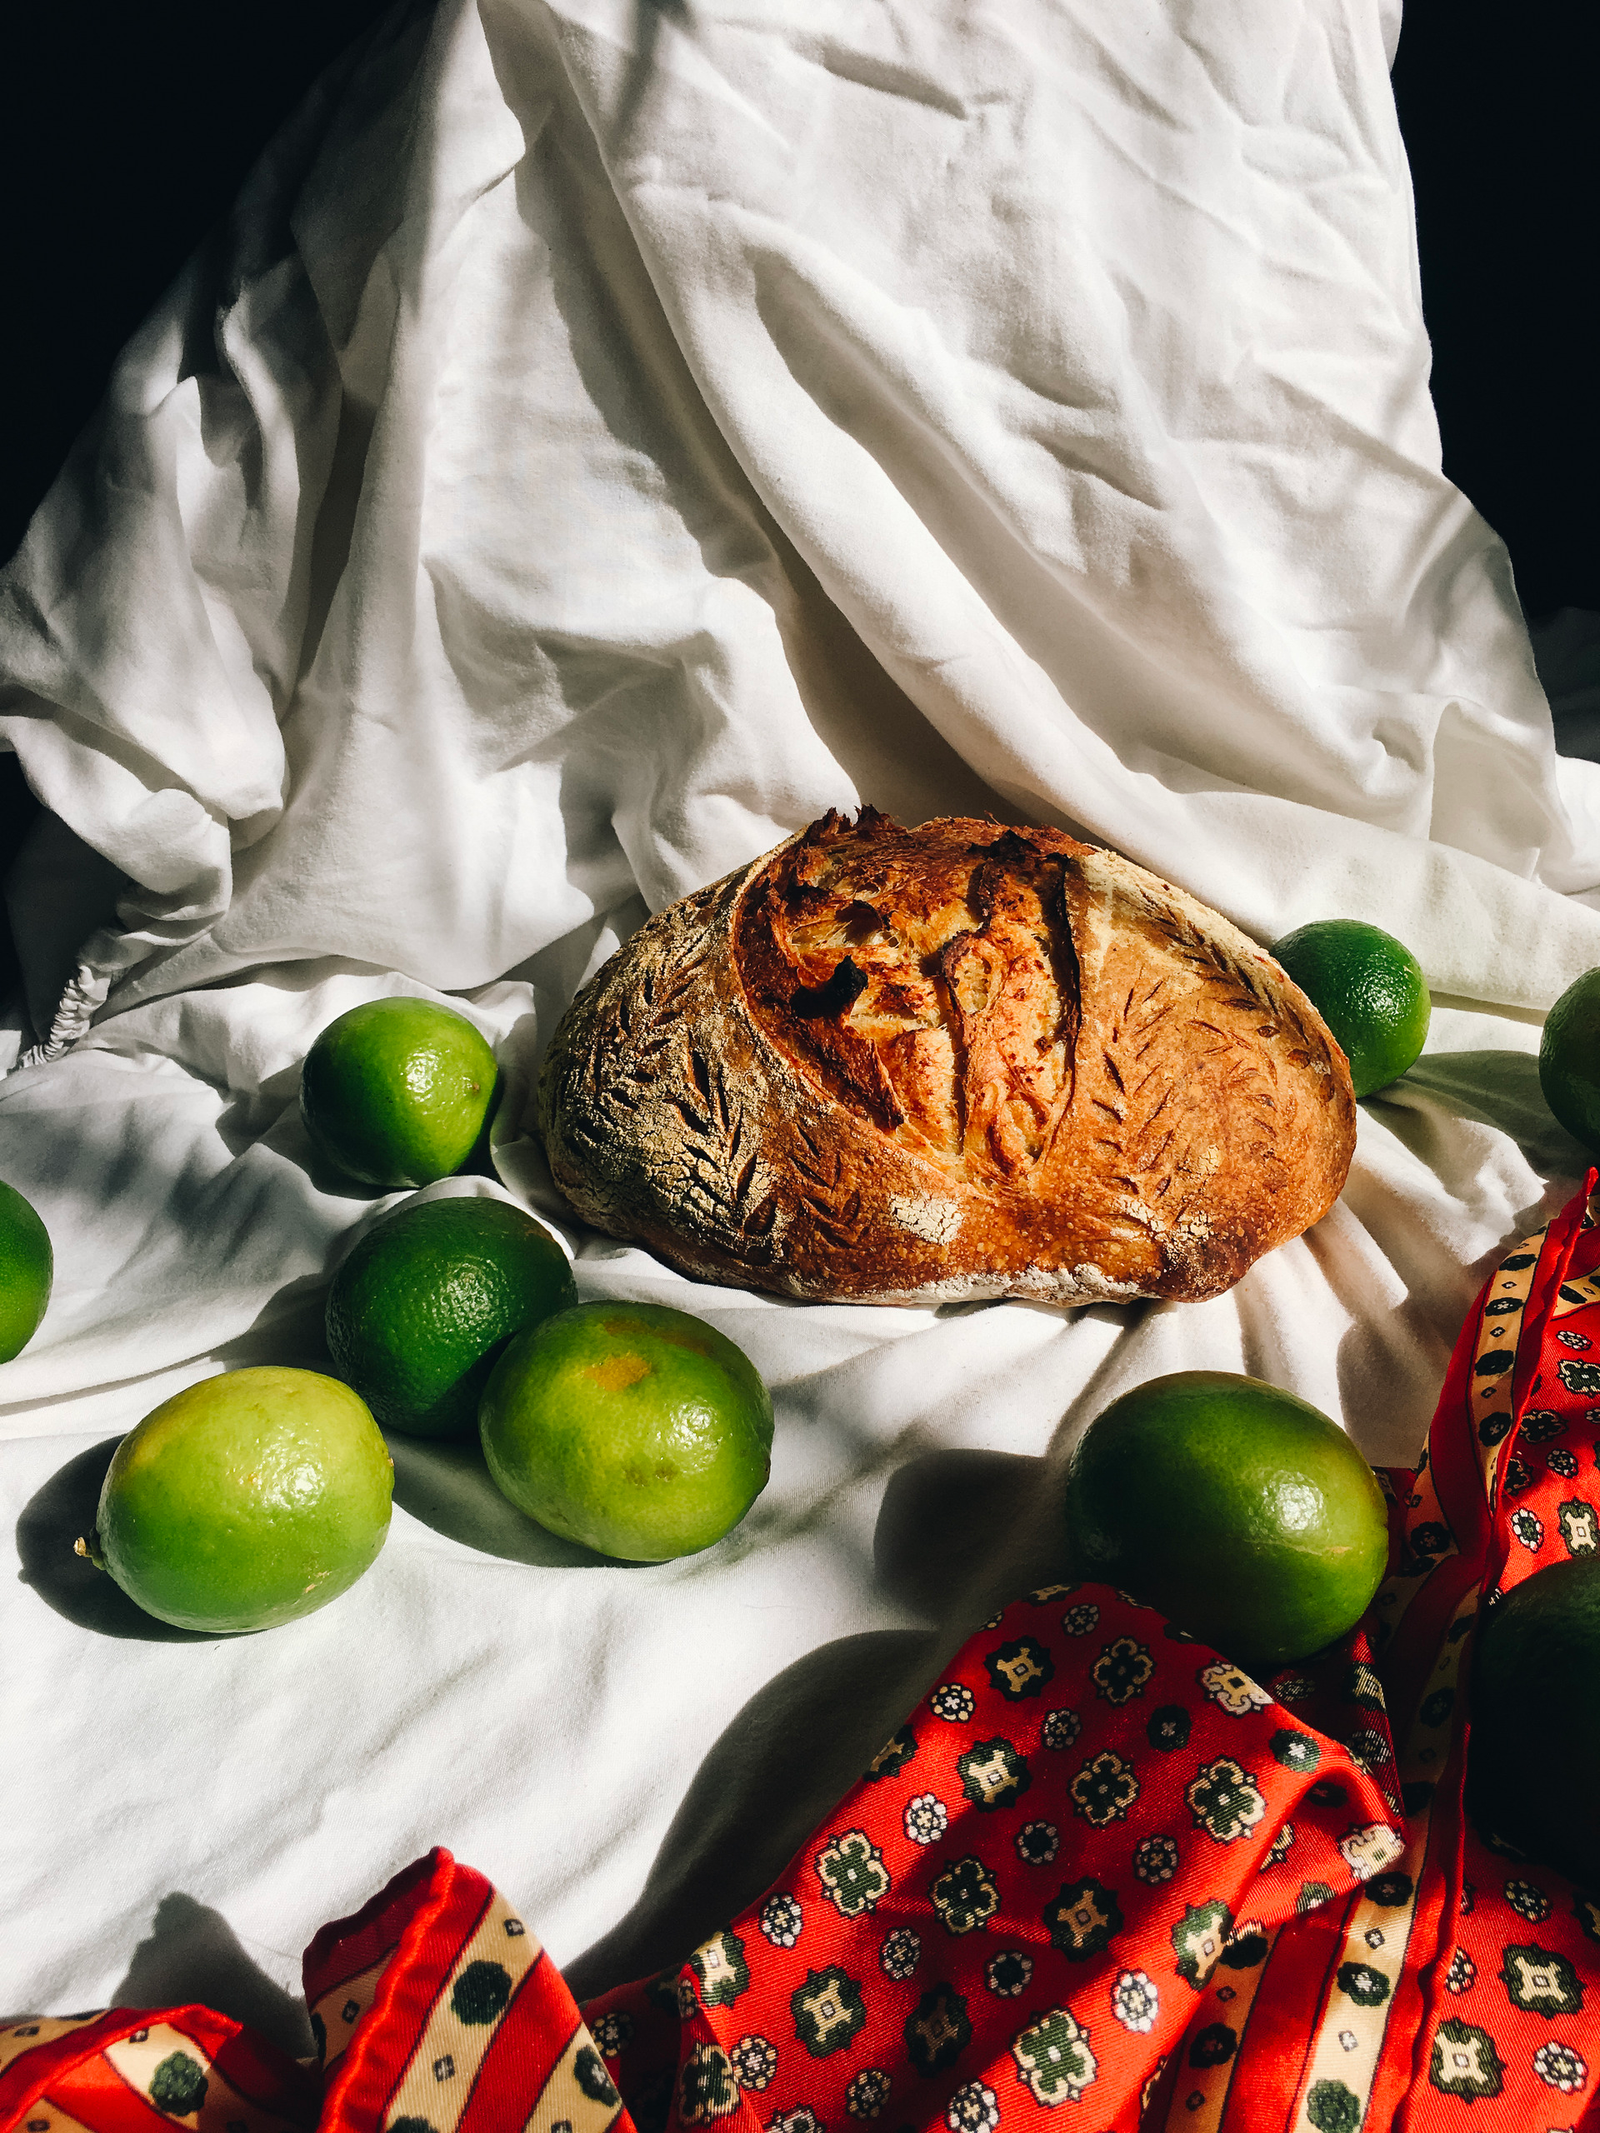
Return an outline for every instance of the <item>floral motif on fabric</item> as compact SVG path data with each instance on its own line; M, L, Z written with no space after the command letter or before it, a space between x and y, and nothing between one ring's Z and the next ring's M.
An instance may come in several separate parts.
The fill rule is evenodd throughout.
M1501 1476L1501 1493L1506 1498L1519 1496L1527 1492L1532 1486L1535 1478L1532 1471L1518 1454L1513 1453L1506 1461Z
M1063 1887L1041 1913L1054 1946L1071 1961L1084 1961L1102 1952L1125 1925L1116 1892L1090 1876Z
M714 2042L694 2045L680 2069L678 2089L678 2117L686 2125L704 2125L729 2116L738 2108L739 2090L728 2054Z
M837 1965L810 1971L791 1996L790 2007L798 2038L813 2057L823 2058L848 2045L866 2022L866 2009L859 1984Z
M778 2054L776 2047L765 2037L753 2033L741 2037L730 2050L729 2055L735 2079L741 2089L759 2092L767 2088L777 2070Z
M1125 1970L1120 1973L1111 1989L1112 2008L1117 2020L1130 2032L1144 2034L1150 2031L1159 2012L1159 1994L1156 1986L1143 1970Z
M1059 1832L1056 1826L1044 1820L1034 1820L1023 1825L1015 1835L1014 1846L1018 1856L1025 1864L1037 1866L1051 1864L1059 1852Z
M1383 2004L1391 1993L1391 1982L1383 1973L1367 1963L1347 1962L1339 1966L1334 1979L1338 1990L1361 2007L1373 2007Z
M944 1683L930 1695L929 1704L935 1715L945 1722L955 1724L968 1722L974 1714L976 1702L972 1691L961 1683Z
M1364 1772L1370 1772L1391 1760L1389 1744L1375 1728L1357 1728L1347 1737L1345 1745L1356 1768Z
M829 1841L814 1859L814 1868L825 1892L842 1917L849 1918L874 1910L892 1884L881 1852L863 1830L851 1830Z
M885 1744L870 1761L863 1775L865 1781L875 1783L895 1775L914 1759L917 1751L917 1738L909 1726L902 1726Z
M1037 2102L1048 2108L1067 2102L1077 2103L1096 2078L1099 2068L1090 2044L1090 2032L1068 2010L1053 2008L1020 2032L1011 2048L1019 2079L1028 2088Z
M1511 1532L1522 1545L1531 1551L1537 1551L1542 1544L1544 1536L1544 1525L1535 1512L1525 1506L1520 1508L1511 1515L1509 1522Z
M631 2017L623 2011L613 2011L597 2018L591 2027L592 2039L604 2058L615 2058L628 2048L634 2034L634 2025Z
M1114 1639L1101 1650L1091 1670L1098 1696L1114 1706L1120 1706L1142 1693L1155 1671L1155 1663L1148 1648L1140 1644L1131 1636L1123 1635Z
M1199 1670L1197 1678L1207 1697L1230 1716L1243 1717L1270 1704L1273 1696L1240 1668L1226 1661L1217 1661Z
M1556 1333L1556 1340L1575 1352L1585 1352L1591 1348L1592 1342L1585 1336L1570 1330L1561 1330Z
M1306 2098L1306 2117L1317 2133L1356 2133L1365 2111L1362 2099L1344 2082L1324 2077L1313 2084ZM1341 2033L1341 2043L1348 2033Z
M1561 1382L1568 1392L1581 1396L1592 1396L1600 1393L1600 1364L1564 1358L1557 1366Z
M1353 1663L1345 1680L1343 1691L1346 1700L1378 1710L1386 1710L1386 1698L1382 1683L1376 1671L1362 1660ZM1302 1677L1301 1697L1313 1693L1313 1685ZM1280 1700L1291 1700L1284 1697L1281 1686L1279 1692Z
M856 2075L848 2085L845 2099L847 2112L854 2118L864 2120L877 2118L888 2098L892 2085L891 2075L883 2069L868 2068Z
M1564 1547L1569 1557L1592 1556L1600 1549L1600 1512L1585 1500L1575 1498L1562 1502L1557 1508L1557 1526Z
M1545 2014L1572 2014L1582 2011L1584 2000L1583 1984L1573 1964L1566 1957L1535 1944L1513 1944L1504 1948L1500 1976L1512 2005L1522 2011Z
M907 1802L903 1817L904 1833L917 1844L926 1846L936 1842L946 1831L949 1820L948 1809L934 1793L926 1792L915 1796Z
M1532 2068L1540 2080L1564 2094L1572 2094L1583 2087L1589 2070L1585 2060L1569 2046L1552 2040L1539 2048L1533 2055Z
M1306 1880L1302 1884L1296 1903L1296 1912L1301 1914L1318 1907L1332 1898L1334 1892L1331 1886L1319 1880Z
M1055 1672L1055 1663L1047 1648L1035 1637L1024 1635L1018 1639L1002 1644L986 1656L985 1665L993 1686L1010 1702L1038 1697Z
M1444 2093L1473 2101L1499 2095L1503 2086L1504 2065L1488 2030L1452 2017L1441 2023L1434 2037L1430 2056L1429 2079L1433 2086Z
M1338 1839L1338 1848L1352 1874L1363 1882L1390 1866L1403 1855L1405 1844L1401 1833L1385 1824L1374 1823L1353 1827Z
M807 2106L800 2105L786 2112L779 2112L767 2121L766 2133L825 2133L825 2129L814 2111Z
M1170 1835L1158 1834L1143 1839L1136 1847L1133 1856L1134 1872L1140 1880L1150 1886L1158 1886L1172 1880L1179 1866L1179 1849Z
M701 1999L707 2007L731 2006L750 1985L750 1976L742 1940L728 1928L710 1937L688 1959L699 1985Z
M992 1958L985 1967L984 1977L987 1989L997 1997L1008 1998L1018 1997L1027 1987L1033 1975L1034 1965L1031 1957L1019 1950L1006 1950Z
M1549 1916L1552 1907L1550 1899L1540 1887L1524 1879L1514 1878L1504 1883L1504 1897L1514 1911L1529 1923L1540 1923Z
M1196 1825L1219 1844L1231 1843L1248 1834L1265 1817L1266 1799L1244 1768L1233 1757L1220 1757L1203 1767L1187 1786L1184 1797Z
M904 2025L904 2035L909 2055L918 2072L928 2077L953 2065L971 2041L973 2035L965 1998L948 1983L940 1983L924 1993Z
M1098 1606L1093 1603L1082 1603L1066 1611L1061 1620L1061 1626L1065 1633L1071 1636L1083 1636L1091 1632L1099 1624L1100 1614Z
M1444 1980L1446 1990L1458 1996L1470 1990L1477 1980L1477 1968L1471 1957L1463 1950L1458 1949L1453 1952Z
M1139 1795L1139 1786L1132 1767L1113 1751L1106 1748L1082 1767L1072 1781L1069 1792L1077 1812L1095 1828L1102 1828L1125 1816Z
M999 1890L982 1861L973 1856L965 1856L946 1865L932 1883L929 1892L930 1900L946 1932L954 1936L962 1936L984 1925L999 1909L1000 1899Z
M1146 1725L1146 1738L1151 1747L1163 1753L1175 1752L1187 1746L1192 1729L1191 1713L1183 1705L1165 1705L1153 1710Z
M1001 2120L995 2091L980 2080L964 2085L952 2094L945 2113L945 2123L952 2133L992 2133Z
M1233 1915L1222 1899L1212 1899L1200 1905L1187 1907L1182 1917L1172 1929L1171 1940L1177 1958L1176 1971L1197 1991L1203 1990L1220 1959L1233 1929Z
M1268 1745L1275 1760L1283 1767L1302 1773L1314 1771L1321 1762L1321 1747L1311 1736L1288 1728L1280 1728L1273 1733Z
M1526 1444L1537 1445L1546 1443L1565 1432L1566 1424L1563 1418L1554 1411L1541 1409L1529 1409L1524 1414L1521 1427L1521 1441Z
M1189 2050L1189 2064L1198 2070L1226 2064L1237 2051L1238 2039L1234 2031L1224 2022L1204 2025L1193 2037Z
M774 1946L784 1948L795 1946L801 1934L803 1921L801 1905L793 1895L781 1892L770 1897L764 1904L760 1913L760 1924L763 1935Z
M956 1766L966 1799L982 1813L1009 1807L1032 1783L1025 1758L1008 1739L995 1738L977 1743L958 1757Z
M1579 1472L1579 1462L1573 1452L1561 1447L1553 1447L1546 1455L1546 1464L1549 1471L1563 1479L1576 1479Z
M1283 1863L1295 1841L1295 1830L1292 1822L1286 1820L1263 1859L1262 1871L1278 1866Z
M886 1936L879 1953L880 1966L887 1976L903 1983L913 1976L921 1960L922 1944L920 1937L909 1928L896 1928Z
M1082 1730L1082 1721L1077 1713L1069 1709L1056 1709L1046 1713L1041 1730L1041 1737L1044 1747L1053 1751L1069 1749L1075 1744Z

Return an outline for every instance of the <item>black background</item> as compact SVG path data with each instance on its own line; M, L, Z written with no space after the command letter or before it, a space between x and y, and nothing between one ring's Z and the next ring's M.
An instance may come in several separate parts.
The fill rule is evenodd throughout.
M154 8L12 0L2 41L8 81L0 139L4 304L0 317L0 396L6 448L0 458L0 557L9 557L77 431L95 406L114 355L230 200L259 149L323 67L384 9L370 0L283 0L255 12L169 0ZM1552 2L1506 11L1471 0L1410 0L1393 83L1414 172L1424 297L1446 468L1508 543L1526 613L1538 619L1567 604L1600 609L1600 540L1596 539L1595 337L1582 292L1597 254L1592 136L1573 15ZM27 806L13 758L0 756L0 854L9 848Z

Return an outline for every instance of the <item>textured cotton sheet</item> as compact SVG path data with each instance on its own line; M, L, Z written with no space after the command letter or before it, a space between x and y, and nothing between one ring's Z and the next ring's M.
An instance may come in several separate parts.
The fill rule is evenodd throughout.
M322 84L117 367L106 401L0 582L0 730L49 808L8 877L26 981L0 1096L0 1174L30 1196L56 1240L57 1290L40 1335L0 1376L0 1527L20 1557L4 1601L0 2009L202 1998L300 2038L293 1969L306 1932L439 1841L526 1907L582 1995L677 1956L773 1873L976 1620L1051 1567L1062 1461L1076 1431L1123 1387L1181 1366L1251 1370L1335 1413L1374 1460L1414 1461L1462 1315L1494 1251L1570 1197L1584 1164L1538 1098L1539 1016L1600 953L1600 766L1558 756L1503 547L1439 470L1406 168L1386 73L1397 21L1369 0L1289 0L1274 10L1007 0L1005 6L450 1L398 10ZM1269 941L1314 916L1367 917L1408 941L1441 999L1426 1060L1364 1111L1352 1181L1330 1217L1211 1305L1062 1311L1015 1304L926 1312L799 1306L703 1287L565 1221L527 1123L542 1044L571 995L648 911L748 860L821 811L865 801L906 819L985 810L1106 841ZM112 1440L178 1385L244 1361L320 1362L324 1285L361 1229L398 1202L343 1198L313 1166L295 1106L299 1060L334 1013L390 991L448 996L496 1042L510 1082L490 1178L429 1189L510 1194L566 1228L583 1293L678 1302L740 1341L775 1389L774 1480L745 1525L707 1555L657 1569L608 1565L529 1526L495 1495L474 1455L394 1443L399 1510L378 1566L333 1608L263 1638L191 1641L147 1626L73 1554Z

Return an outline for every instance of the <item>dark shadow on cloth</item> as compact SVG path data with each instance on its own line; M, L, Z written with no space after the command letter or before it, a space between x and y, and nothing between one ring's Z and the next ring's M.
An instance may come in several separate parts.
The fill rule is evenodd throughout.
M106 1469L121 1438L117 1435L75 1456L53 1475L26 1504L16 1523L16 1543L20 1562L19 1581L31 1586L47 1606L78 1626L107 1636L152 1641L194 1642L215 1640L205 1633L175 1627L146 1614L103 1572L74 1552L74 1542L93 1530Z
M504 1559L551 1567L622 1567L616 1560L552 1534L519 1511L494 1485L479 1444L417 1440L391 1432L385 1436L395 1466L395 1503L434 1530L475 1549Z
M911 1459L893 1474L884 1493L874 1537L875 1570L880 1589L893 1599L938 1621L980 1622L1022 1592L1065 1578L1061 1499L1063 1477L1041 1458L975 1449L936 1450Z
M1544 1177L1565 1176L1581 1181L1590 1158L1555 1119L1541 1094L1537 1056L1508 1049L1433 1053L1418 1060L1392 1092L1402 1102L1407 1086L1413 1087L1453 1115L1489 1124L1515 1140L1532 1166ZM1382 1104L1391 1092L1383 1091L1375 1100Z
M943 1653L939 1638L927 1631L875 1631L836 1640L796 1661L763 1687L741 1710L701 1763L668 1830L639 1900L621 1921L566 1969L566 1980L579 2001L681 1961L702 1940L741 1911L776 1877L817 1822L850 1787L926 1688Z
M294 2058L310 2057L316 2048L304 2003L271 1980L251 1959L222 1915L186 1894L174 1891L161 1898L148 1932L135 1949L126 1974L114 1992L114 2005L140 2010L199 2003L247 2025Z

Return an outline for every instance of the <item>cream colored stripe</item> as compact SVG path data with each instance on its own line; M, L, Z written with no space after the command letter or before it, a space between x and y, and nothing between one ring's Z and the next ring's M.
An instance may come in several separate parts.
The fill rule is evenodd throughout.
M1491 1290L1480 1325L1469 1404L1475 1435L1481 1418L1503 1409L1510 1412L1514 1367L1479 1383L1476 1364L1491 1352L1515 1352L1524 1321L1520 1306L1525 1305L1537 1267L1547 1227L1522 1241L1506 1259L1528 1256L1530 1264L1508 1270L1504 1261L1491 1280ZM1477 1447L1483 1469L1486 1497L1490 1492L1508 1434L1492 1446L1484 1446L1479 1437ZM1496 1302L1515 1302L1519 1309L1491 1316L1488 1306Z
M593 2051L597 2062L603 2066L587 2026L580 2022L574 2035L551 2072L523 2128L523 2133L553 2133L564 2124L570 2133L604 2133L622 2107L614 2092L609 2102L602 2102L589 2095L577 2078L574 2066L581 2050Z
M1196 2069L1186 2065L1175 2089L1167 2121L1168 2127L1192 2129L1192 2133L1216 2133L1221 2124L1251 2008L1271 1958L1281 1927L1267 1933L1268 1949L1261 1962L1248 1972L1231 1972L1220 1964L1201 2006L1209 2021L1229 2026L1237 2040L1233 2054L1221 2065ZM1183 2050L1203 2024L1197 2015L1192 2018L1177 2049ZM1230 2001L1222 2001L1220 1993L1230 1988L1236 1996ZM1190 2100L1198 2093L1201 2100L1191 2106Z
M1570 1277L1559 1286L1551 1313L1552 1318L1561 1318L1600 1301L1600 1273L1576 1277Z
M325 2049L321 2064L324 2072L338 2060L347 2048L361 2019L369 2009L376 1994L377 1985L394 1953L392 1949L378 1963L330 1990L312 2008L311 2013L320 2018L325 2036Z
M12 2024L0 2030L0 2073L24 2053L99 2020L101 2015L97 2013L69 2018L19 2018Z
M194 2129L196 2133L280 2133L288 2133L294 2122L241 2096L214 2065L204 2048L194 2038L167 2024L157 2022L105 2047L104 2058L132 2089L175 2124ZM151 2095L151 2085L161 2067L179 2053L197 2067L205 2082L203 2097L197 2109L180 2114Z
M30 2106L25 2120L18 2121L19 2133L26 2129L26 2133L93 2133L93 2130L52 2102L46 2096Z
M455 2009L452 1998L472 1964L496 1966L505 1973L506 2000L539 1958L541 1945L497 1892L477 1929L456 1960L385 2116L386 2129L408 2117L420 2117L438 2133L453 2133L464 2110L480 2065L499 2024L498 2009L488 2020L466 2021ZM466 1980L465 2009L472 2012L474 1980Z

